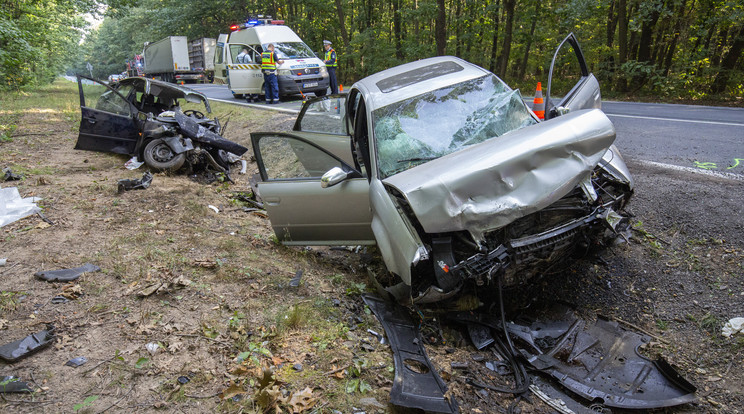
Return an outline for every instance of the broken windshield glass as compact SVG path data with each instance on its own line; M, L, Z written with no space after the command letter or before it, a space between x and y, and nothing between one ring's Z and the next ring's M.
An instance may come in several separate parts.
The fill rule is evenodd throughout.
M377 145L380 175L384 178L483 141L536 123L522 100L518 90L512 90L493 74L441 88L376 110L373 114L374 129Z

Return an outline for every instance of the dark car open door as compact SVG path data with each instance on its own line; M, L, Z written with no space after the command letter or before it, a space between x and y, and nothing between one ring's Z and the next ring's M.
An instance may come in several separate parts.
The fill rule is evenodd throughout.
M131 91L130 89L122 90L117 90L98 81L82 76L77 76L78 81L81 111L82 114L78 139L75 149L118 153L130 155L134 153L140 134L136 108L125 98ZM131 88L131 85L125 87Z
M551 63L545 101L546 107L545 119L547 120L565 113L582 109L601 108L601 99L599 83L596 78L589 70L575 35L571 32L559 45L555 52ZM552 97L561 96L560 101ZM569 45L574 53L570 53ZM557 75L555 80L553 75Z

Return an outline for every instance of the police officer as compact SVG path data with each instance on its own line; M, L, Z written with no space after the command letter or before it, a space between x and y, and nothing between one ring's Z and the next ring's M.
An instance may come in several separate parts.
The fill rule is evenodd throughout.
M277 64L282 64L284 60L279 60L275 51L274 45L271 43L267 45L267 50L262 53L262 70L264 75L265 89L265 99L267 104L275 104L279 103L279 92L277 75L276 74Z
M331 94L338 94L338 89L336 77L337 57L335 50L331 47L332 43L328 40L324 40L325 57L324 62L327 68L329 76L329 81L331 90Z

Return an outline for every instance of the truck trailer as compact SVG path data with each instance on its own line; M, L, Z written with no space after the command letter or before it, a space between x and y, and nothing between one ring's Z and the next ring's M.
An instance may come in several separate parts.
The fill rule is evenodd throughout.
M155 42L145 44L143 52L144 60L144 76L173 83L184 83L199 82L205 79L204 73L193 70L190 64L188 42L186 36L170 36Z
M199 38L201 39L192 40L189 44L189 59L192 70L203 73L205 78L204 82L212 82L214 75L214 57L217 40L213 38Z

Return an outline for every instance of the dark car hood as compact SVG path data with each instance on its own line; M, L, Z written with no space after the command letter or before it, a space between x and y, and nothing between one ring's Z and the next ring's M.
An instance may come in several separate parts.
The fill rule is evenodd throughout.
M589 176L615 139L615 131L611 122L601 110L594 109L575 112L494 138L386 178L383 182L404 194L417 218L427 233L468 231L478 243L482 242L484 233L504 226L519 218L543 209L564 196Z

